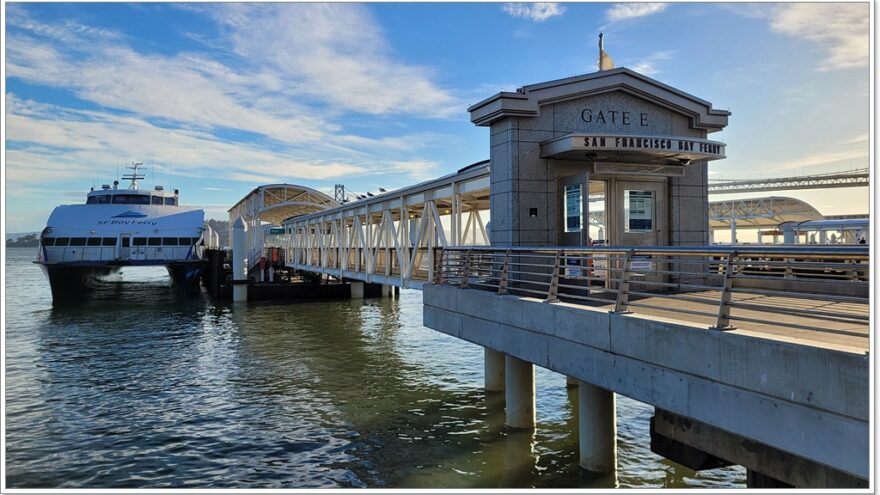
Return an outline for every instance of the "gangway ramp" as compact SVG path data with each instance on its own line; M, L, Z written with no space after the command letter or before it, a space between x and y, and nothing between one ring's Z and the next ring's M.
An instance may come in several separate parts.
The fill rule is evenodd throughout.
M312 214L286 219L283 224L289 237L287 267L352 280L406 287L418 288L433 276L436 250L440 248L468 245L488 245L489 237L484 217L489 208L489 161L482 161L464 168L453 174L362 200L348 203Z

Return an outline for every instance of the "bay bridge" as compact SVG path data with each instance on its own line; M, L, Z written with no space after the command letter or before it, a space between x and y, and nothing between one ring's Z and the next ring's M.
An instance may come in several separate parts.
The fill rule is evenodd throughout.
M365 285L419 289L423 294L425 326L484 347L484 390L504 395L506 425L511 428L536 428L534 365L560 372L578 387L579 465L591 473L616 470L615 393L652 405L651 450L696 471L734 464L745 466L751 487L868 487L870 451L870 262L868 245L710 245L710 224L729 218L778 221L780 208L810 218L810 209L785 198L768 198L762 203L709 202L709 194L814 187L846 187L867 185L867 172L760 181L709 183L707 162L725 158L725 145L707 137L727 126L729 114L706 101L623 67L532 85L492 96L468 108L472 123L489 129L489 158L445 176L356 201L340 202L312 189L286 184L258 187L230 210L236 299L246 299L252 272L266 245L273 243L284 250L283 266L327 283L346 283L351 298L363 297ZM601 111L622 115L615 123L584 119ZM276 217L273 233L262 224ZM591 232L602 228L601 243Z

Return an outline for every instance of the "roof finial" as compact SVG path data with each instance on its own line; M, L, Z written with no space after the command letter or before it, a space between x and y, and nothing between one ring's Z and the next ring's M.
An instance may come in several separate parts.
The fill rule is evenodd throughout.
M599 35L599 54L598 67L600 71L609 70L614 68L614 63L612 59L604 50L604 34L600 32Z

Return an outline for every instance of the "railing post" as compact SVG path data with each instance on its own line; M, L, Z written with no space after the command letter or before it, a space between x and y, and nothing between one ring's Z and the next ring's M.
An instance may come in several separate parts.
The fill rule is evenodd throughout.
M510 257L511 251L508 249L505 254L499 283L498 294L504 295L508 293L508 283L509 273Z
M734 273L734 266L733 261L737 255L736 250L728 254L725 266L724 276L722 290L719 307L717 320L715 326L711 329L718 330L731 330L736 328L730 322L730 311L731 291L733 283Z
M555 257L551 279L547 297L544 302L558 302L558 297L559 274L560 270L560 260L563 255L563 251L558 250Z
M468 282L469 274L471 259L471 251L469 248L466 253L465 262L462 273L461 277L460 288L468 288Z
M438 285L443 283L443 264L444 252L443 248L434 248L438 251L435 255L434 260L434 264L433 283Z
M618 280L618 291L614 311L616 313L628 313L629 285L629 267L633 254L634 250L628 250L625 255Z
M792 265L793 259L791 258L784 258L784 262L786 263L784 271L784 278L789 279L789 278L793 278L793 274Z

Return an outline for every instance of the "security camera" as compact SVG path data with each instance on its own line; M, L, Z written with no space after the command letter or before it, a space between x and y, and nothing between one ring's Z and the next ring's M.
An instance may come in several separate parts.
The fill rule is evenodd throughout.
M687 159L683 158L681 159L679 159L680 164L683 165L688 165L690 164L692 160L691 159Z

